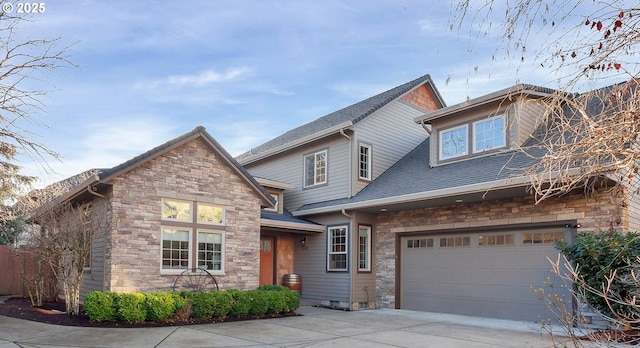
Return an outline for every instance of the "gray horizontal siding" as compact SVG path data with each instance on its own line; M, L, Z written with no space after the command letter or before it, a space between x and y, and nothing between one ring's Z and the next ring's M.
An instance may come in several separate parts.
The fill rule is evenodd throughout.
M302 205L320 201L324 201L347 197L348 193L349 151L347 139L339 134L324 142L303 147L260 163L247 165L246 169L254 176L280 181L294 185L294 189L285 191L284 196L284 207L293 212ZM303 188L303 159L306 154L327 149L328 168L327 184L311 188Z
M374 113L355 126L356 136L354 155L354 177L357 177L357 165L358 143L364 143L372 145L372 180L377 177L428 137L427 133L421 126L414 123L414 118L420 116L423 112L400 101L395 101ZM357 181L354 187L354 194L358 192L369 183L365 181Z

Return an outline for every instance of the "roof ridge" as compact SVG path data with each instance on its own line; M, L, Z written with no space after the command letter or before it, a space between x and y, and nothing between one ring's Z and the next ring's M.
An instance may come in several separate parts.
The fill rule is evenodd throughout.
M297 127L289 130L284 133L237 156L237 159L241 160L293 142L307 136L318 133L322 131L345 122L357 123L405 93L411 90L421 84L431 80L430 74L426 74L415 79L392 88L365 99L344 107L338 110L324 115Z

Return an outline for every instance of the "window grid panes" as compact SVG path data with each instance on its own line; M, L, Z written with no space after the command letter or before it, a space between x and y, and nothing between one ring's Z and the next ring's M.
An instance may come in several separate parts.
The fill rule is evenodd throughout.
M189 237L190 231L185 229L165 228L162 229L162 269L185 269L189 268Z
M545 244L550 244L554 243L558 241L565 241L565 232L540 232L538 233L522 233L522 245Z
M439 243L440 241L439 246L443 248L446 247L446 248L457 247L469 247L470 245L470 238L469 236L465 236L463 237L441 237Z
M473 153L499 148L506 146L505 120L504 116L498 116L496 117L492 117L485 120L478 121L473 123L474 134Z
M223 237L221 233L207 232L198 231L198 267L216 271L222 270L222 239Z
M347 228L343 226L341 227L330 227L328 235L328 256L327 260L328 264L327 266L328 270L347 271Z
M191 202L169 199L162 199L162 219L182 221L191 221Z
M425 239L413 239L407 240L407 248L432 248L433 246L433 240L432 238L429 238Z
M359 229L359 234L358 257L358 267L360 271L370 271L371 241L371 226L360 226Z
M213 204L198 203L198 223L217 224L224 224L224 208L220 206L212 205Z
M440 159L446 159L453 158L465 155L468 153L468 125L464 125L441 131L440 134Z
M498 246L515 245L515 238L513 234L486 234L478 236L478 246Z
M326 182L326 161L327 151L323 151L312 154L304 156L305 176L304 180L305 186L311 186L321 184Z
M367 145L360 145L359 150L359 179L371 180L371 147Z

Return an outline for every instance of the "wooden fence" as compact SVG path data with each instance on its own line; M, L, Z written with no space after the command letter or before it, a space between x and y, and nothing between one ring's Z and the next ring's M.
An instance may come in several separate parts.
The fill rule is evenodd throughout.
M0 295L9 295L23 297L29 297L29 290L25 279L33 278L38 272L40 267L43 272L45 283L55 285L55 279L52 272L47 265L38 265L34 252L25 247L21 247L17 249L8 247L0 244Z

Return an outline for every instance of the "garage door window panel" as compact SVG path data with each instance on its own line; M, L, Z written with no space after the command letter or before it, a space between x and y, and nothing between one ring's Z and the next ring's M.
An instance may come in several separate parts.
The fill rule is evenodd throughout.
M439 246L442 248L465 247L470 247L470 237L468 236L464 236L462 237L441 237L439 242Z
M497 246L511 246L515 245L515 236L512 234L484 234L478 236L478 246L484 247Z
M552 244L556 242L560 242L565 240L565 232L541 232L537 233L522 233L522 245L548 244Z

